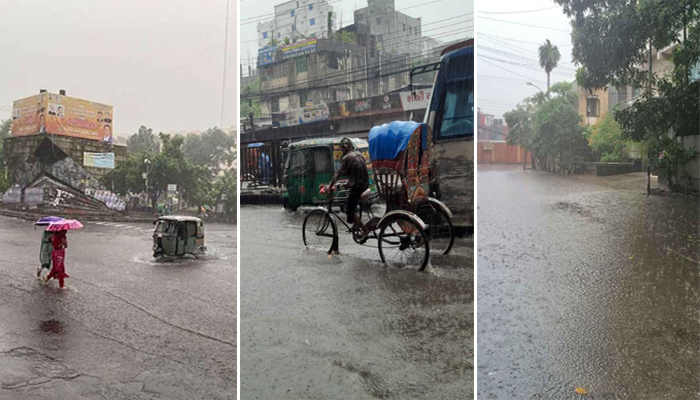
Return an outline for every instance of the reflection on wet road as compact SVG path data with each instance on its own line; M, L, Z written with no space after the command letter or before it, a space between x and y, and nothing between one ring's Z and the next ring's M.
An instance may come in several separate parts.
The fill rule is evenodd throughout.
M195 399L236 399L236 226L207 224L205 228L209 256L202 260L187 259L158 263L152 257L152 224L86 223L85 228L68 234L69 246L66 253L67 290L59 290L55 281L44 287L34 275L38 265L40 230L34 230L31 222L0 217L0 244L3 249L0 267L0 399Z
M610 185L611 179L586 177L563 177L541 172L512 170L478 172L478 397L486 399L580 399L574 390L580 386L588 391L590 399L696 399L700 397L700 283L699 216L697 199L668 196L643 196L643 186L635 190L619 189L625 185Z
M302 238L302 224L305 210L290 213L278 207L245 207L240 210L241 239L241 396L246 399L299 398L327 399L418 398L463 399L473 396L473 249L467 240L460 238L456 244L456 255L436 258L426 272L387 267L382 264L376 247L360 247L341 229L340 249L343 255L330 258L324 253L304 249Z

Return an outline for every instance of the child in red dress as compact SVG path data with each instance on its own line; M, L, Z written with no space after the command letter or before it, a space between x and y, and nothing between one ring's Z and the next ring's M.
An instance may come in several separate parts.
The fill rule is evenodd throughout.
M60 288L64 288L64 279L70 277L65 271L64 258L65 260L65 248L67 248L67 243L66 230L62 231L56 232L52 238L53 245L52 260L52 267L45 279L46 284L51 278L58 279Z

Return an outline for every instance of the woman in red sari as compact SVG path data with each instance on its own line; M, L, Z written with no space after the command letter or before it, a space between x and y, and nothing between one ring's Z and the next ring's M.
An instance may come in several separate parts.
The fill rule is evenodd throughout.
M65 271L64 261L65 257L65 248L67 248L67 243L66 230L63 231L59 231L54 234L52 238L53 245L52 260L52 267L45 279L46 284L51 278L58 279L60 288L64 288L64 279L70 277Z

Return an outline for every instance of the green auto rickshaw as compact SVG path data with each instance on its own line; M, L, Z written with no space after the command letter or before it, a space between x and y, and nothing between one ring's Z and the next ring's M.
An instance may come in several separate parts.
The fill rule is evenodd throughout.
M312 139L290 144L288 148L288 155L283 177L286 190L282 200L285 209L294 211L301 205L325 204L327 200L326 195L319 192L319 185L329 183L334 173L340 168L342 157L342 152L340 148L341 137ZM371 193L371 199L377 198L377 192L369 152L369 143L365 140L354 138L352 140L356 150L361 152L367 163ZM345 202L347 195L347 190L340 190L334 194L333 204L342 206ZM346 181L346 177L341 177L337 184L341 189Z
M153 223L156 225L153 235L153 247L154 257L158 258L166 256L182 256L187 254L197 256L206 254L206 248L204 244L204 236L203 223L199 218L186 216L163 216Z

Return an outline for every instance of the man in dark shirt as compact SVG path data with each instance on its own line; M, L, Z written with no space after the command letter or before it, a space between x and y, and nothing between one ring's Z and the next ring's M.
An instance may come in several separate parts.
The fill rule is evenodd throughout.
M348 176L348 182L347 184L348 194L345 207L345 211L347 215L347 222L351 224L354 223L356 228L361 228L365 237L368 233L367 229L361 220L359 215L356 211L360 197L365 190L369 188L369 175L366 165L366 161L360 152L355 150L354 146L351 140L347 138L342 138L340 145L343 156L340 168L339 167L328 186L332 188L340 176Z

